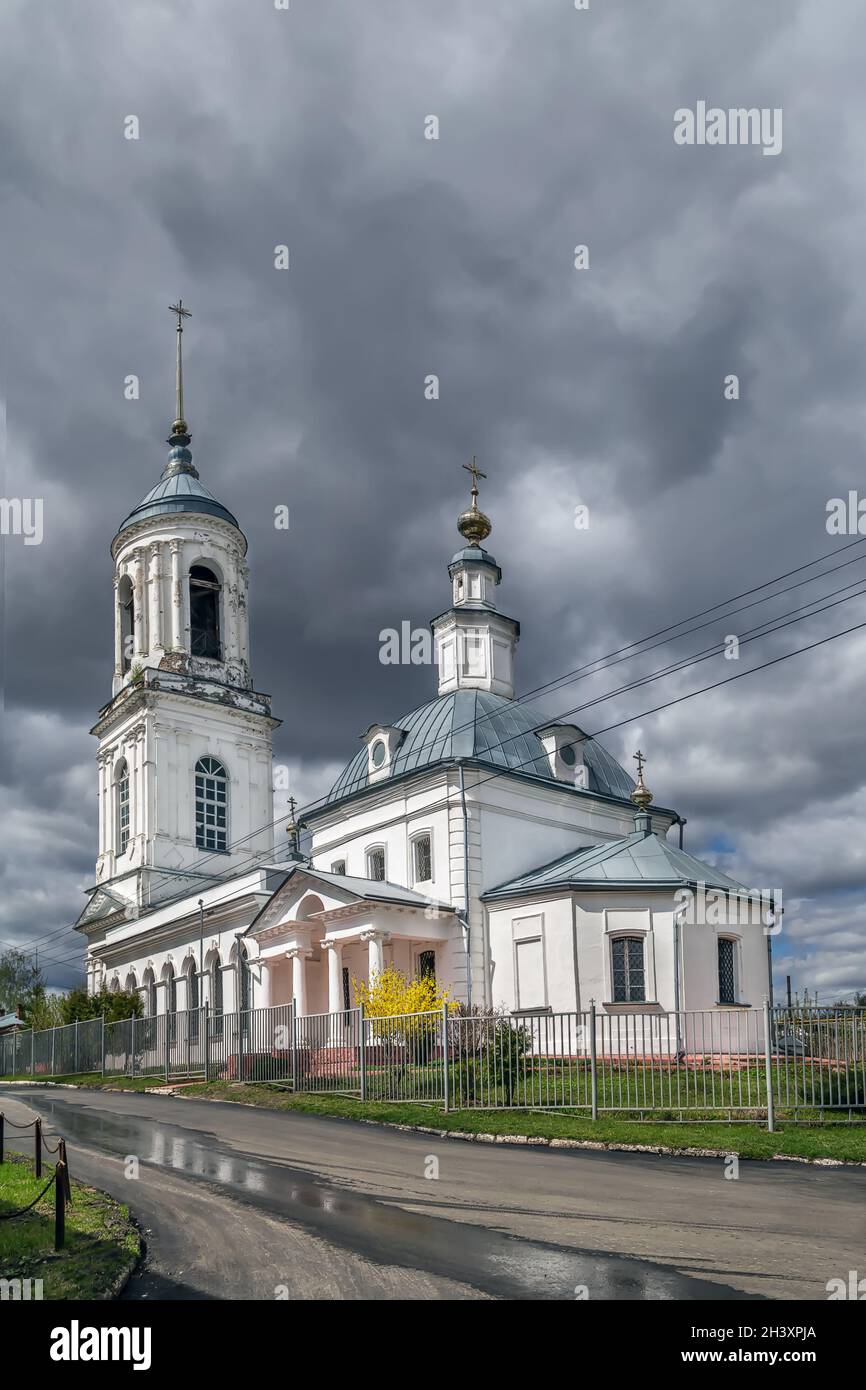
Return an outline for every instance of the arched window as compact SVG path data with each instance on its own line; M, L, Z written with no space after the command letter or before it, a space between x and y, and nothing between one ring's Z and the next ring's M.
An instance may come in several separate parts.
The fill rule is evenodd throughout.
M199 982L197 969L195 961L190 959L185 971L186 991L186 1007L188 1014L188 1034L191 1041L197 1041L199 1034Z
M225 768L215 758L205 757L197 762L195 769L195 803L196 847L219 852L227 852L227 830L228 780Z
M132 581L128 575L123 575L120 580L118 586L118 601L120 612L121 660L121 667L124 672L128 671L132 664L132 660L134 644L134 593Z
M147 1017L155 1017L157 1013L157 990L153 971L149 966L144 973L142 987L144 995L144 1012Z
M221 660L220 627L220 597L221 587L216 575L204 565L193 565L189 576L191 651L192 655L217 660Z
M367 878L376 881L386 881L386 860L384 847L378 846L369 848L366 853L367 867Z
M644 1002L646 998L645 986L644 942L642 937L613 937L611 944L612 956L613 995L614 1002Z
M213 1026L215 1036L222 1036L223 1030L223 989L222 968L219 956L217 954L213 959L210 967L211 979L211 994L212 1010L214 1022Z
M126 992L133 992L137 990L137 980L135 972L131 971L126 978L124 987Z
M424 833L415 837L412 843L413 867L414 883L428 883L432 878L432 839L430 833Z
M717 945L718 961L718 1003L733 1005L737 999L737 960L736 941L732 938L719 936Z
M250 960L245 947L240 947L239 971L240 975L240 1008L245 1014L252 1004L250 994Z
M168 1017L168 1037L171 1042L175 1041L176 1031L177 993L177 982L174 968L170 963L163 968L162 977L165 990L165 1012Z
M115 790L115 834L116 854L121 855L127 850L130 834L130 785L128 765L125 759L121 758L115 768L114 776Z
M118 993L120 989L120 983L119 978L116 974L110 982L109 989L112 994Z

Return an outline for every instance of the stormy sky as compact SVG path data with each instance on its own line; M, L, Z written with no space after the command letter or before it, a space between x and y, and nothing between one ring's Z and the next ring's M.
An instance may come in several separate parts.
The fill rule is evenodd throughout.
M95 712L109 697L113 657L111 536L162 471L173 408L173 331L167 307L180 294L194 313L185 336L187 413L201 479L239 518L250 543L254 680L283 720L274 751L302 801L322 795L373 720L391 721L435 694L435 669L379 662L379 631L406 621L419 628L449 604L447 573L473 452L488 475L480 501L495 523L489 546L504 570L500 607L520 620L519 695L825 555L824 563L775 584L776 599L705 626L538 700L539 719L564 712L608 745L626 765L640 742L655 798L688 818L686 845L751 885L783 888L787 908L776 968L825 1000L866 985L866 748L862 721L866 636L861 630L652 715L644 711L866 621L866 546L827 531L827 500L865 488L866 336L863 72L866 12L860 0L733 0L722 7L668 0L494 0L252 0L76 0L75 6L9 0L0 59L6 497L44 498L43 544L4 538L4 700L0 802L0 941L41 948L49 982L66 987L79 976L80 937L60 930L79 915L95 858ZM675 144L674 112L698 104L783 111L783 147ZM612 698L611 690L786 615L791 626ZM780 590L852 559L847 567L783 594ZM140 399L123 398L128 374L140 377ZM290 507L290 530L274 529L277 506ZM575 245L589 247L589 268L574 269ZM290 269L274 268L277 245L289 246ZM429 375L440 378L439 400L424 399ZM729 375L739 376L739 400L724 397Z

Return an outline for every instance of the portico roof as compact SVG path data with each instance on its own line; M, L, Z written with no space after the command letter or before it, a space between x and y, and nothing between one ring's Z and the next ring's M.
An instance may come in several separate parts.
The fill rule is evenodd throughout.
M299 862L287 867L286 876L270 900L253 919L245 934L256 934L257 923L267 915L274 901L292 880L303 878L349 896L350 900L337 908L314 914L305 921L326 920L334 913L343 913L345 909L355 909L361 904L418 909L431 909L444 913L452 914L456 911L452 905L439 902L413 890L388 882L335 874Z

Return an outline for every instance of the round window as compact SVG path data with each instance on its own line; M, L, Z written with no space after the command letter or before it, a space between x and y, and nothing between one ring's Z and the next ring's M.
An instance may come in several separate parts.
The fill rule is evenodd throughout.
M560 750L560 755L563 762L569 767L574 765L576 761L576 751L573 745L565 745Z
M382 766L386 757L386 745L381 739L373 745L372 752L372 764L376 769Z

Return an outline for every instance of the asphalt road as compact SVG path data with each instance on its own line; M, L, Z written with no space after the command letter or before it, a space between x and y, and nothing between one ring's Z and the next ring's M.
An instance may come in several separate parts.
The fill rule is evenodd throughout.
M826 1299L826 1281L866 1265L866 1169L741 1162L737 1180L725 1179L722 1161L483 1145L344 1121L213 1102L127 1093L0 1086L0 1104L12 1120L40 1114L68 1141L72 1173L126 1201L147 1235L147 1260L126 1289L127 1298L363 1299L716 1299L721 1298Z

